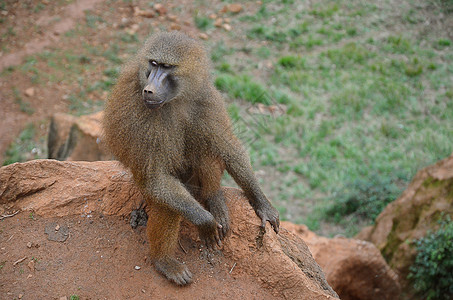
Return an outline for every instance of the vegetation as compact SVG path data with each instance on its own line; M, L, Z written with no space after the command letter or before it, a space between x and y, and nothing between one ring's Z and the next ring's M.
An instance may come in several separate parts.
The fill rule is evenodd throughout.
M425 237L418 240L415 243L417 250L417 255L414 263L410 269L409 279L412 280L415 290L419 292L422 297L429 300L440 299L451 299L453 295L453 221L448 217L440 222L440 227L437 231L428 233Z

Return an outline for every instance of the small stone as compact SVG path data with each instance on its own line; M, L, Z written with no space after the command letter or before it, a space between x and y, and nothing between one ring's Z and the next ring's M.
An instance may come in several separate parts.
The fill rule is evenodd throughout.
M223 23L223 19L221 18L219 18L215 20L214 25L217 27L221 27Z
M55 228L55 231L58 231L60 229L60 225L57 224Z
M242 9L242 5L237 3L233 3L235 4L231 4L228 6L228 10L233 13L239 13Z
M33 97L35 95L35 91L33 87L29 87L31 88L27 88L25 91L25 95L29 97Z
M140 270L142 268L139 266L135 266L135 270Z
M179 21L177 16L175 15L168 15L167 18L168 20L178 23Z
M32 273L31 275L30 273L27 277L27 279L29 279L33 277Z
M209 17L209 18L215 20L213 19L217 19L217 15L213 13L214 14L210 14Z
M199 35L199 39L200 38L204 40L206 40L210 37L205 33L200 33Z
M231 31L232 28L231 25L227 24L223 24L223 28L227 31Z
M22 299L23 295L24 294L19 294L18 297L20 299Z
M139 16L141 9L139 7L135 6L133 8L134 13L133 11L134 16Z
M35 270L35 262L36 261L32 260L28 263L28 266L32 272L33 271Z
M139 27L139 25L137 24L132 24L130 28L126 30L127 33L131 35L133 35L138 31Z
M27 245L28 248L31 248L32 247L32 243L30 242L28 242Z
M166 14L167 10L161 3L157 3L154 5L154 9L160 14L158 15L162 15Z
M156 15L155 14L153 11L149 10L146 10L144 11L140 11L138 15L146 18L152 18Z
M170 28L172 30L181 30L181 26L180 25L175 23L171 23Z

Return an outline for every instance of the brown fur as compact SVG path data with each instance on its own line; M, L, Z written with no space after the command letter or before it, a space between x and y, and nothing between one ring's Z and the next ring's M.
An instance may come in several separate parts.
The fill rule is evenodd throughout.
M180 33L171 32L153 35L138 53L136 58L125 66L106 104L104 124L106 143L116 158L132 171L135 181L142 190L153 213L148 222L148 235L151 247L151 255L157 269L171 280L182 285L191 282L192 276L185 266L177 262L172 256L177 242L181 217L186 218L198 227L201 238L212 248L224 238L229 228L228 212L220 185L221 177L225 169L229 172L245 192L251 204L263 222L263 227L268 220L278 232L278 214L261 191L251 168L248 157L239 141L232 133L230 121L221 96L212 84L209 73L209 61L203 47L195 41ZM146 82L146 67L149 59L176 66L174 75L178 80L178 92L173 99L158 109L151 109L145 106L141 93Z

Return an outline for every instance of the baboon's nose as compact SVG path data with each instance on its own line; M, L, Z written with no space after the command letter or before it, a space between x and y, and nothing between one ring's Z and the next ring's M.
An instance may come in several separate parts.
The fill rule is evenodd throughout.
M149 85L147 85L144 89L143 91L145 95L149 95L153 94L153 88Z

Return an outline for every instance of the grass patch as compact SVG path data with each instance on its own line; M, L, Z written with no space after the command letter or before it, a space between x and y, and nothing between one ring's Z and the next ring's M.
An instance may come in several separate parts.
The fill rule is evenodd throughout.
M35 135L35 128L33 124L28 124L25 129L21 132L19 136L8 148L5 153L5 159L2 165L8 165L17 162L23 162L30 159L37 158L39 153L39 148L34 141Z
M251 77L245 75L237 76L224 74L217 77L215 81L215 86L221 91L227 93L229 97L238 99L242 99L253 104L256 103L262 103L267 105L271 105L275 101L278 103L287 103L289 100L288 96L284 94L281 94L270 91L261 84L252 80Z
M332 204L326 209L325 214L327 219L336 223L341 223L344 218L350 216L356 219L362 219L368 223L372 223L386 205L395 200L401 192L401 189L396 185L394 180L391 179L386 175L373 174L367 178L360 178L336 191L332 194Z

